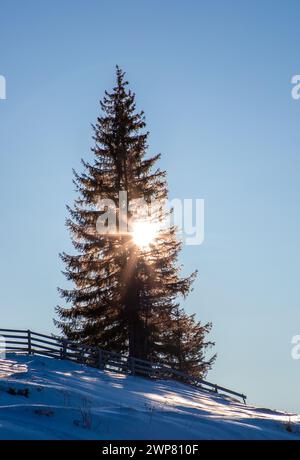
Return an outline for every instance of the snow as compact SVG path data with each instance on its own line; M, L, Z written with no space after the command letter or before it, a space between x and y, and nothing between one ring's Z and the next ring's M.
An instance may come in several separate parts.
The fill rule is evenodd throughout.
M191 386L172 381L152 380L105 371L98 370L70 362L37 356L15 355L10 354L5 360L0 360L0 439L104 439L108 440L121 439L243 439L300 439L300 416L246 405L230 398L197 389Z

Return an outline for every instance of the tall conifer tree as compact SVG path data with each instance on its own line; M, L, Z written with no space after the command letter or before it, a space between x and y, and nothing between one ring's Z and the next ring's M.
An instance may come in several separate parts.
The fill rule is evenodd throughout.
M95 144L92 150L94 157L93 163L83 162L84 172L80 174L74 172L76 189L79 194L72 209L68 208L70 217L66 220L77 254L70 255L62 252L61 257L66 267L65 275L75 286L71 289L60 289L61 296L69 303L69 307L57 307L59 318L56 323L68 338L143 359L173 361L175 351L170 349L169 337L166 333L166 324L173 330L178 319L175 313L179 311L178 295L187 296L196 273L185 278L180 276L180 268L177 264L177 257L182 244L176 239L176 229L172 226L159 230L152 244L141 247L134 241L131 231L119 231L124 212L120 207L120 192L127 192L128 207L125 212L129 223L134 219L129 206L137 199L159 203L167 198L166 173L155 166L160 154L146 158L148 132L145 132L144 113L136 111L134 93L127 89L128 84L121 69L117 67L116 74L117 82L111 93L106 92L101 104L102 114L93 127ZM114 233L102 234L97 229L97 223L103 214L103 209L99 209L100 200L110 200L115 203L117 228ZM204 342L194 342L194 347L199 346L199 358L203 358L200 349ZM182 327L189 322L186 315L182 312ZM163 210L159 218L165 217Z

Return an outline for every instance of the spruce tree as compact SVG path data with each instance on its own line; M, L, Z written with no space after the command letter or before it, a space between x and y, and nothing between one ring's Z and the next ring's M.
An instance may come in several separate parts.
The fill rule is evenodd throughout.
M116 67L116 85L111 93L106 92L101 104L102 114L93 127L95 144L92 150L94 158L92 164L82 160L84 171L80 174L74 172L74 181L78 195L73 207L68 209L69 215L66 224L71 233L75 254L62 253L61 258L66 267L64 274L74 285L71 289L59 289L61 295L70 306L57 306L58 318L55 322L67 338L113 351L126 353L137 358L170 362L174 361L174 349L170 350L169 334L165 334L167 324L172 332L178 322L179 303L177 297L188 295L196 273L181 278L177 258L182 244L177 240L175 227L160 228L153 242L146 247L141 247L134 242L130 227L125 231L119 231L124 212L120 207L120 192L126 192L129 209L124 210L130 226L134 220L129 204L141 198L147 202L163 203L167 196L166 173L155 166L161 155L146 156L148 134L145 130L144 112L136 112L135 95L127 88L128 84L121 69ZM103 214L103 209L99 209L99 201L106 199L115 202L117 230L112 233L102 234L97 231L97 223ZM189 337L194 349L194 357L203 360L203 341L197 339L197 327L193 324L194 328ZM194 321L181 312L181 327L190 327ZM167 211L162 210L153 218L163 220ZM184 336L183 346L188 347L187 335Z

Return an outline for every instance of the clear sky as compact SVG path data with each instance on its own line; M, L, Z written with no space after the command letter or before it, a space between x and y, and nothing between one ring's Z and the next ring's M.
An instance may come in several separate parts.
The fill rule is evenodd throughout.
M203 198L205 202L205 241L202 246L185 246L181 258L186 274L198 267L199 275L186 307L203 321L212 321L218 359L208 378L248 394L250 402L282 409L300 411L299 384L300 362L291 359L291 336L300 333L299 267L300 255L299 180L300 102L291 99L291 77L300 73L299 27L300 21L300 5L298 1L254 0L201 1L151 0L110 1L92 0L28 1L0 0L0 73L7 79L7 101L0 101L0 184L1 240L0 291L1 327L30 328L46 332L53 331L54 306L60 301L55 287L65 285L58 252L72 250L65 225L65 205L73 201L72 167L80 170L80 158L90 159L91 126L99 112L98 101L113 84L115 63L126 70L132 88L137 94L138 105L145 110L150 132L150 152L162 152L161 166L167 170L171 198Z

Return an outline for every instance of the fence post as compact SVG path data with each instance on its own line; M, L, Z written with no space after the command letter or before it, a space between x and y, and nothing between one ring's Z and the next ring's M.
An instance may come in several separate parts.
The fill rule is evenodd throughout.
M29 330L27 331L28 343L28 354L31 355L32 353L31 338L31 331Z
M79 362L83 364L85 363L84 354L84 349L85 348L81 347L79 349Z
M98 367L99 369L103 369L104 367L103 353L102 349L99 349L98 354Z
M130 359L131 370L131 374L134 375L135 375L135 360L132 356Z
M61 357L61 359L65 359L67 354L67 345L66 340L63 339L62 342Z

